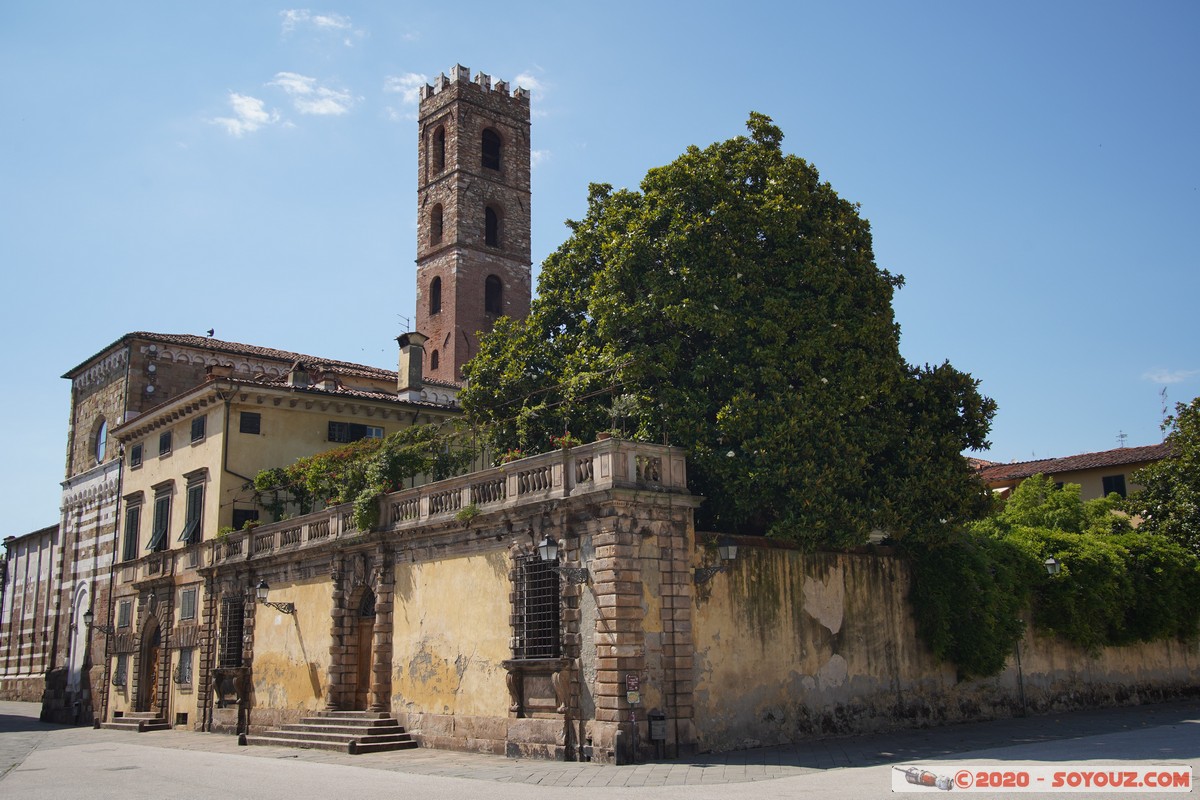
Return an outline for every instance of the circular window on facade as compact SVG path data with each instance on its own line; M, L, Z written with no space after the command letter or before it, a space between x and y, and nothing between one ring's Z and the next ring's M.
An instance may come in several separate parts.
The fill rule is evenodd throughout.
M102 463L105 456L107 441L107 423L105 419L101 418L96 431L94 446L94 452L97 463Z

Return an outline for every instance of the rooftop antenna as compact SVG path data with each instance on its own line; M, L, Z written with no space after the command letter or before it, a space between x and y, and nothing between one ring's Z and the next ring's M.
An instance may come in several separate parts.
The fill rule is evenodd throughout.
M1117 438L1119 448L1125 448L1128 437L1129 435L1122 431L1119 431Z
M1167 386L1165 385L1160 389L1161 411L1161 417L1162 421L1160 427L1163 432L1164 440L1166 431L1169 405L1168 400L1168 393Z
M405 332L412 330L412 318L408 316L401 314L396 315L403 323Z

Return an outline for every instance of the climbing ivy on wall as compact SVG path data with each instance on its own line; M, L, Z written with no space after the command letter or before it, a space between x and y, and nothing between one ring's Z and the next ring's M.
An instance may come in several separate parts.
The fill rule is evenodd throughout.
M1093 654L1103 647L1174 638L1194 640L1200 620L1200 559L1176 542L1159 535L1133 529L1116 496L1083 502L1077 485L1057 487L1047 477L1036 476L1025 481L990 516L965 528L959 537L942 545L907 540L903 545L912 562L914 581L911 598L921 634L939 658L955 663L962 677L993 675L1001 670L1022 634L1026 617L1039 632L1063 638ZM1051 556L1061 565L1060 573L1050 576L1042 564Z

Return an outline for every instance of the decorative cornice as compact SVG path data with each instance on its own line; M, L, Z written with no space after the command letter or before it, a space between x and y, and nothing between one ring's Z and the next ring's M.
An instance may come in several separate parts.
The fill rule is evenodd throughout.
M128 349L121 347L97 361L73 379L73 387L76 392L83 392L109 383L114 377L123 373L128 362Z

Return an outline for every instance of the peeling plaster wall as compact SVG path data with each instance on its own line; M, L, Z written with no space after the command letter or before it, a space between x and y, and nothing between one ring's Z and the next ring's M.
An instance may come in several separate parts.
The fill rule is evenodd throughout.
M288 584L272 582L269 600L280 603L293 602L296 608L295 615L287 615L260 604L255 607L255 654L253 670L254 707L260 709L316 711L324 708L326 683L330 661L331 631L332 583L325 575ZM262 720L275 720L268 713Z
M1022 710L1015 657L1004 673L986 680L958 682L954 666L938 662L919 637L907 601L911 577L904 561L892 555L804 553L782 549L742 547L732 568L698 589L695 601L695 719L701 751L723 750L789 742L809 736L922 726L955 721L1009 716ZM1042 636L1028 636L1021 646L1025 703L1031 712L1159 697L1197 684L1195 648L1171 642L1107 650L1094 660L1076 649Z
M487 553L431 562L397 564L393 624L392 708L410 714L483 716L504 719L508 716L507 672L500 663L510 657L509 563L505 549Z

